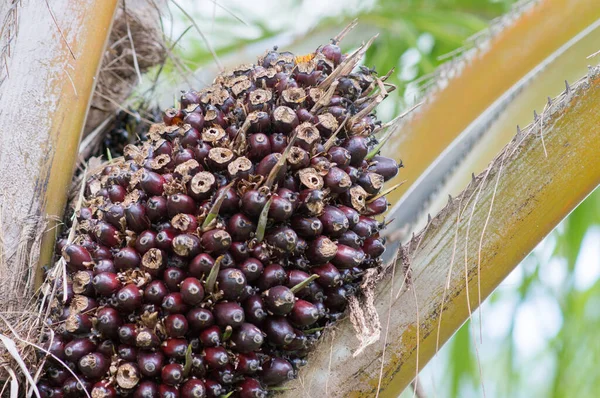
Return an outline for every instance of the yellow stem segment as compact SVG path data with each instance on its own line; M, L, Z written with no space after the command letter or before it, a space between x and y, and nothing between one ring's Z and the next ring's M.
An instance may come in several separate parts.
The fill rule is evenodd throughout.
M26 272L31 275L24 262L37 263L39 246L38 233L48 219L61 220L77 156L77 149L106 41L109 34L117 0L41 0L37 1L9 1L0 8L0 18L8 24L3 26L0 49L9 49L2 54L0 78L0 104L3 126L0 130L0 168L2 175L0 190L4 196L2 203L2 233L4 261L8 270L22 279ZM55 230L52 221L44 240L40 264L49 264L53 247ZM40 282L42 274L37 272L36 283Z
M453 77L449 78L446 85L433 94L427 102L414 112L414 117L402 127L402 134L386 147L386 155L401 159L405 166L397 178L409 182L388 198L393 204L416 182L418 178L466 127L500 96L536 66L573 37L600 17L600 8L596 0L541 0L494 36L489 43L476 53L468 63Z

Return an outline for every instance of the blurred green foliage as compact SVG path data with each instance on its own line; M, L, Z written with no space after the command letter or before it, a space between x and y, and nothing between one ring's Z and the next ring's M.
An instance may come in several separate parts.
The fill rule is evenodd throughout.
M597 364L600 353L600 339L594 334L600 324L600 191L597 190L563 221L485 302L481 311L463 326L421 373L420 380L428 396L453 397L485 396L495 397L597 397L600 384L600 368ZM202 26L220 58L236 63L247 62L266 49L282 41L286 49L311 49L331 37L354 18L360 20L357 29L343 41L342 45L347 51L372 34L379 33L379 37L368 52L364 64L377 65L380 75L395 67L390 80L398 89L383 108L383 119L389 119L411 103L439 65L460 52L460 48L468 48L470 37L486 29L491 21L509 11L514 0L418 0L334 1L326 5L300 0L282 0L276 5L259 1L255 7L239 1L219 1L222 8L217 8L212 1L189 9L192 16L203 22ZM212 64L213 59L205 44L197 36L180 42L175 49L187 68L194 70ZM173 24L190 36L189 21L174 12ZM305 15L309 7L325 7L325 13ZM413 395L411 388L401 395L408 398ZM480 322L484 333L479 333Z

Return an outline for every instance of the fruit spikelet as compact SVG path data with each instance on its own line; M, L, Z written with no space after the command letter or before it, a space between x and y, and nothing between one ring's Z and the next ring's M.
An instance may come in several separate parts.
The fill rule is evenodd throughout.
M370 68L356 67L370 42L348 55L342 54L336 40L311 54L297 57L288 52L269 51L254 64L242 65L218 76L209 88L182 93L180 107L164 111L163 123L153 125L146 134L147 141L125 147L123 157L115 159L88 179L70 242L62 238L57 245L67 267L67 285L59 284L61 302L52 303L52 321L55 333L49 351L75 370L78 380L51 357L38 387L43 396L80 397L87 391L92 397L217 397L221 396L266 397L269 389L295 377L324 327L343 316L349 295L356 291L366 269L378 266L385 247L379 233L384 224L375 218L387 209L383 184L398 173L398 163L373 152L379 143L372 132L382 129L374 110L392 88Z

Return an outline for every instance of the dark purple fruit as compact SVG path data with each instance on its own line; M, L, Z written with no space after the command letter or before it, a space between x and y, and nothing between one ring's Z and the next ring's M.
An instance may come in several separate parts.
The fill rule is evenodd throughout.
M116 398L118 395L116 390L111 384L111 383L106 381L105 379L94 384L93 389L92 387L91 394L92 398ZM58 397L53 397L56 398Z
M215 369L222 369L226 367L229 362L229 358L226 349L222 347L206 347L204 350L204 358L206 363L210 368Z
M214 323L214 318L213 313L209 310L205 308L193 308L186 314L186 318L188 322L191 331L197 333L202 330L213 325Z
M229 268L220 270L217 279L218 287L223 293L223 297L227 300L236 300L242 294L245 287L247 283L246 279L244 275L239 269L233 268Z
M200 240L196 235L188 234L180 234L175 237L172 242L171 245L173 252L179 256L187 258L196 256L200 253L201 249L201 244Z
M166 340L162 342L161 347L162 352L164 353L166 357L180 360L185 359L186 353L188 346L188 340L181 338L172 338Z
M320 317L318 308L313 304L307 301L303 300L296 301L292 310L289 316L292 323L300 327L309 326L315 323Z
M389 158L382 156L374 156L371 160L367 170L376 173L380 175L384 178L384 181L388 181L397 175L400 166L396 162L394 159Z
M314 265L326 263L330 261L335 257L338 250L338 246L327 237L323 235L321 235L309 244L309 247L306 253L306 256Z
M201 240L202 246L206 252L216 255L222 254L228 250L231 244L232 240L230 235L227 231L219 229L213 229L202 234Z
M383 239L374 237L371 237L366 239L362 247L362 251L368 256L372 258L378 258L384 253L385 249L385 243Z
M269 386L277 385L289 380L293 379L295 375L293 368L290 362L282 358L273 357L263 365L263 368L260 374L263 383Z
M133 398L159 398L159 388L157 384L151 381L145 380L140 383L133 394Z
M149 283L146 287L144 291L144 300L149 303L157 305L161 305L164 298L169 292L166 286L162 281L158 280L154 280Z
M184 383L180 388L181 398L202 398L206 397L206 388L204 384L201 380L195 379L190 379Z
M253 295L248 298L244 301L243 305L246 321L252 323L256 325L260 325L265 320L267 316L267 312L262 299L259 295Z
M143 292L134 284L128 284L122 288L116 293L117 307L121 312L130 313L141 307L143 299Z
M222 334L221 330L219 326L214 325L205 329L200 332L199 337L200 343L205 347L214 347L218 346L222 344L222 340L221 338Z
M124 344L135 345L137 332L136 325L131 323L127 324L123 324L118 330L119 341Z
M256 230L256 225L245 215L241 213L237 213L230 218L227 225L228 225L227 230L231 236L234 241L245 241L249 239Z
M239 265L239 268L242 272L246 278L247 282L251 283L257 280L263 272L263 264L255 258L249 258Z
M133 203L126 207L124 211L125 218L127 225L127 227L135 232L139 233L149 228L150 226L150 221L146 213L146 209L142 204L138 203Z
M256 351L261 347L264 341L264 338L260 329L256 326L250 323L244 323L233 333L232 338L232 342L234 343L236 351L243 353L247 353L251 352Z
M175 363L165 365L162 369L161 374L161 378L162 382L168 385L175 386L182 382L184 378L183 369L182 365Z
M244 312L243 308L238 304L234 302L220 302L214 305L213 312L216 324L224 328L230 326L234 328L239 327L243 323L245 319Z
M189 277L181 282L180 287L180 292L182 296L184 302L192 306L200 304L204 298L204 289L201 282L197 278Z
M263 293L263 300L268 311L275 315L286 315L291 312L295 302L295 297L293 292L289 288L279 285L281 286L275 286L271 288Z
M177 292L167 294L164 298L161 305L163 310L170 314L174 314L183 313L187 311L187 306L183 300L182 295Z
M342 269L346 269L360 266L364 260L365 256L364 252L360 249L355 249L341 244L337 246L337 251L334 258L330 260L337 268Z
M269 245L270 245L276 250L282 253L292 253L297 243L297 235L295 231L291 228L287 227L279 227L270 232L267 236L266 239Z
M118 311L111 307L106 307L98 310L96 314L96 319L97 319L95 327L104 337L109 338L113 338L117 337L118 328L122 325L122 321Z
M262 275L258 278L257 286L262 290L266 290L274 286L284 284L286 278L286 274L285 270L281 265L277 264L270 264L264 268Z
M138 354L137 358L137 362L140 373L145 377L156 377L160 375L165 359L163 353L160 351L149 352L143 351Z
M90 340L86 338L78 338L71 341L65 345L64 352L64 356L66 360L71 362L76 363L84 356L92 352L96 349L96 344Z
M323 229L323 225L319 218L315 217L308 217L306 218L298 216L292 217L291 225L295 232L300 236L307 239L311 239L321 235Z
M253 352L242 354L237 354L236 358L237 368L236 368L239 373L247 375L251 375L257 373L261 368L261 362L257 355Z
M86 355L81 358L78 362L78 368L81 373L86 379L91 380L97 380L104 376L108 369L110 365L110 361L105 357L101 354L95 352Z
M180 337L184 337L187 332L189 328L188 321L184 315L180 314L171 314L166 317L164 323L166 332L169 337L174 338Z
M267 340L269 343L279 347L289 344L293 341L296 335L295 334L294 329L285 317L275 316L277 317L269 317L265 320L264 324L263 329L267 336Z
M243 212L249 216L254 219L258 219L259 216L268 199L265 195L257 190L248 190L243 196L241 204L241 208Z
M125 247L117 252L114 257L114 264L117 269L122 271L124 270L133 269L139 266L141 262L141 257L135 249L131 247Z

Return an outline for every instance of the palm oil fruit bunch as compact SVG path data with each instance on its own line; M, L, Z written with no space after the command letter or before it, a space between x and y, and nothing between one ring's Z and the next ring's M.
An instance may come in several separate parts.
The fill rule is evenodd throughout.
M218 76L211 87L182 94L179 108L165 110L163 123L151 126L146 142L125 147L124 157L115 159L87 180L81 205L72 224L72 239L57 242L67 271L66 286L59 277L52 321L55 332L46 344L52 354L39 388L44 397L81 397L106 398L119 396L144 397L266 397L272 389L294 377L325 326L343 316L348 296L357 290L365 270L379 265L385 244L379 233L384 224L375 218L388 208L383 184L397 174L399 166L394 160L377 155L382 143L374 135L384 129L373 112L391 87L370 68L356 67L367 46L349 55L342 54L335 41L299 58L288 52L269 51L254 65L244 65Z

